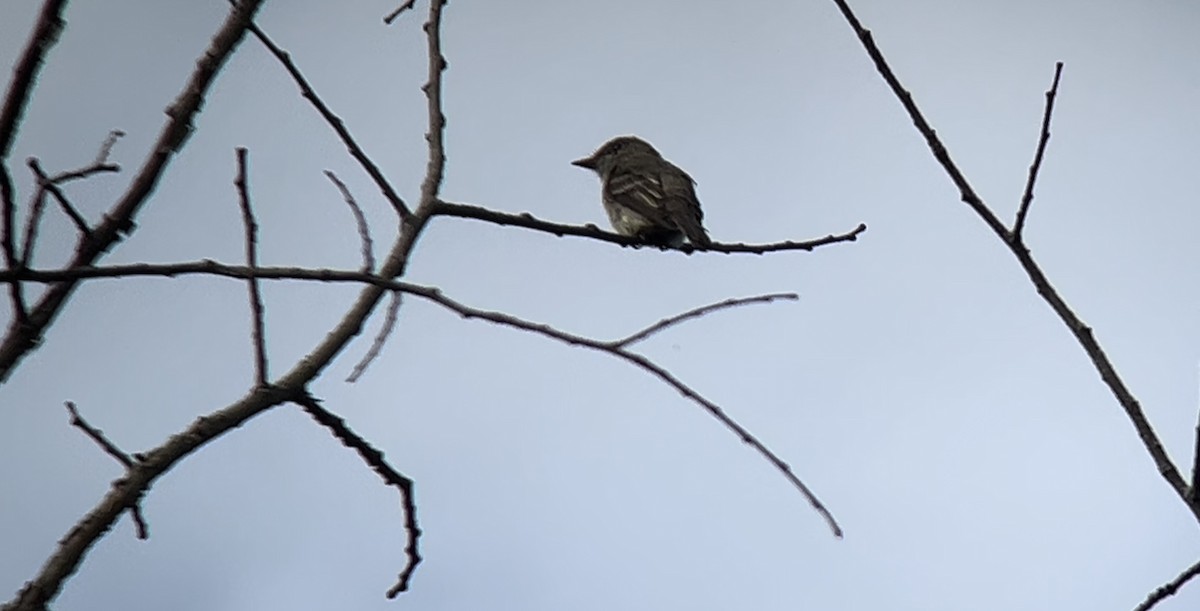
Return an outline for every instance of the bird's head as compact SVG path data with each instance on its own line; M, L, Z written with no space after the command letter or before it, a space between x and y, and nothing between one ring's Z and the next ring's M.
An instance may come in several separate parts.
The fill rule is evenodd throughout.
M649 143L635 136L621 136L612 139L600 146L591 156L570 162L574 165L592 170L602 174L613 165L614 160L621 156L638 155L649 155L661 159L660 153Z

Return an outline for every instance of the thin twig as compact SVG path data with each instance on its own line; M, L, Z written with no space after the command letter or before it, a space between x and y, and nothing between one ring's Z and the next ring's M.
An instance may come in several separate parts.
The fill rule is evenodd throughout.
M392 12L385 16L383 20L385 24L389 25L405 11L413 8L415 4L415 0L407 0Z
M779 300L799 300L799 295L792 293L774 293L742 298L732 298L696 308L680 314L663 319L629 336L609 343L614 348L626 348L632 344L643 340L671 326L693 318L697 318L722 309L760 303L769 303Z
M1160 474L1183 501L1196 518L1200 521L1200 504L1189 501L1188 485L1167 453L1136 398L1131 393L1094 336L1092 329L1083 322L1058 294L1030 253L1020 241L1013 239L1012 234L976 193L949 155L945 146L921 113L910 93L904 89L873 40L870 33L863 27L844 0L833 0L857 35L876 68L904 107L936 159L959 190L961 198L1004 243L1018 260L1038 292L1072 333L1128 417Z
M301 91L302 97L309 101L325 121L334 131L352 156L372 179L401 219L407 219L411 214L407 206L391 185L378 167L362 149L350 133L343 120L333 112L311 86L291 58L290 54L277 45L264 31L255 24L251 24L249 29L255 36L283 66Z
M331 170L325 170L325 175L338 188L351 211L355 219L360 238L363 263L361 271L370 272L375 269L376 263L373 252L374 247L366 217L352 194L344 183Z
M8 163L8 159L23 115L37 80L37 75L51 47L57 42L65 24L62 15L67 0L46 0L21 57L14 66L11 80L0 111L0 246L7 269L16 269L21 265L17 254L15 221L16 209L16 193ZM27 351L37 344L38 335L33 328L21 285L13 282L9 288L15 324L10 328L9 335L16 338L13 342L14 349ZM0 369L0 382L4 378Z
M445 171L446 158L444 142L446 118L442 109L442 76L448 65L441 49L441 16L446 0L429 0L429 17L422 27L426 35L428 60L427 81L421 88L427 99L428 128L425 136L428 146L428 158L425 177L422 183L420 206L431 216L439 200L438 196Z
M35 190L32 196L21 241L22 247L20 258L20 267L27 267L31 264L39 227L44 214L46 199L46 189L39 185Z
M76 270L24 270L20 273L26 281L56 281L69 274L86 274L90 277L169 276L189 274L205 274L236 278L257 277L261 279L290 279L366 283L382 289L410 294L437 303L466 318L475 318L539 334L572 345L580 346L607 353L638 366L659 378L702 407L775 466L804 496L827 521L835 534L841 537L841 529L826 508L792 472L789 466L715 404L642 355L631 352L613 341L596 340L562 331L548 325L524 320L504 313L473 308L447 297L437 288L389 279L376 275L352 271L293 268L255 268L222 265L211 260L191 263L163 265L138 264ZM0 281L9 281L10 274L0 274Z
M1035 183L1038 176L1050 135L1050 124L1055 100L1064 63L1057 61L1052 85L1045 95L1046 101L1039 139L1034 159L1030 167L1026 185L1022 196L1012 232L1013 239L1019 241L1023 240L1023 232L1028 212L1034 196Z
M43 188L51 194L58 202L60 207L71 220L81 235L81 239L87 239L91 234L91 229L86 221L70 202L63 191L56 185L54 180L43 171L37 158L31 156L27 161L28 166L35 175L39 188Z
M185 143L208 92L217 75L244 36L246 29L263 0L242 0L229 14L197 61L196 66L180 94L167 110L168 119L141 168L132 179L126 191L104 216L103 222L93 229L91 238L83 242L77 249L67 267L81 267L91 265L133 229L135 216L154 190L169 164ZM60 311L75 288L74 282L66 282L47 289L30 313L26 324L10 328L0 343L0 383L9 377L20 360L34 348L44 331ZM46 596L53 597L61 586L62 575L46 573L51 589L43 591Z
M90 238L91 231L86 222L70 203L61 190L60 184L86 178L101 173L120 171L120 165L108 162L108 158L118 139L126 134L119 130L112 130L102 143L94 160L88 165L77 169L60 172L48 178L35 157L26 161L35 175L37 187L31 201L30 212L27 216L22 242L21 264L26 267L31 264L40 225L44 212L46 191L51 190L63 209L73 221L81 234L81 241Z
M67 401L65 405L71 417L70 424L80 429L108 454L127 469L131 469L135 464L134 460L106 437L102 430L90 425L81 415L73 402ZM140 503L135 502L129 508L133 520L135 524L136 535L138 539L144 540L148 539L148 527L141 510Z
M1191 483L1189 487L1188 499L1192 505L1200 505L1200 418L1198 420L1195 430L1195 434L1193 453L1193 464L1191 474Z
M252 271L258 267L257 246L257 236L258 226L252 210L247 182L247 149L240 147L236 149L237 165L237 173L234 183L238 193L239 205L242 215L247 266ZM247 281L252 317L252 338L255 360L256 382L260 387L268 384L268 368L266 356L264 325L264 309L257 277L252 275Z
M422 560L419 550L419 539L422 534L417 522L413 480L397 471L386 462L384 454L348 427L343 419L323 408L317 399L308 394L304 394L293 401L299 405L317 422L328 429L344 445L356 451L365 463L370 467L389 485L399 489L402 507L405 515L404 526L407 540L405 548L406 564L400 573L396 584L386 592L389 599L408 589L411 577L417 566Z
M382 326L376 335L369 349L352 370L345 381L349 383L355 383L365 372L368 367L381 353L386 341L391 335L395 328L398 321L398 315L399 309L402 304L402 293L398 291L393 291L391 300Z
M447 297L438 289L427 287L417 290L410 284L407 292L441 305L465 318L475 318L534 333L572 345L579 346L605 353L635 365L666 383L706 411L774 466L806 499L825 520L835 536L842 537L843 531L831 513L807 486L795 475L790 466L745 428L724 412L722 408L685 384L668 371L644 356L606 342L569 333L545 324L532 322L501 312L483 310L466 305Z
M71 416L70 424L79 428L109 455L127 468L131 468L134 464L133 459L126 453L120 449L104 435L103 431L92 426L84 420L78 411L76 404L71 401L66 401L65 406Z
M1184 571L1174 579L1166 584L1158 588L1147 597L1147 599L1137 606L1133 611L1147 611L1164 599L1177 593L1180 588L1190 580L1200 574L1200 562L1197 562Z
M434 206L433 215L448 216L480 220L504 226L517 226L562 237L566 235L589 238L631 247L645 246L644 242L636 238L602 230L591 224L582 226L556 223L539 219L527 213L512 214L472 205L440 201ZM763 254L768 252L801 250L810 251L818 247L835 243L855 241L867 228L864 223L848 232L805 241L787 241L763 244L727 243L714 242L704 247L686 244L679 247L655 246L658 250L675 250L686 253L699 252L742 253Z
M37 187L33 197L23 236L21 260L23 266L27 266L31 263L39 228L44 212L46 191L50 191L81 233L80 239L85 240L91 237L91 231L86 221L68 200L59 185L68 182L85 178L100 173L120 171L120 166L106 161L117 140L125 134L119 130L112 130L107 136L91 164L74 170L64 171L48 177L42 169L38 160L32 157L26 161L35 176Z
M127 134L123 131L118 129L111 130L99 149L96 156L93 161L92 167L100 167L108 165L108 159L112 151L118 140Z

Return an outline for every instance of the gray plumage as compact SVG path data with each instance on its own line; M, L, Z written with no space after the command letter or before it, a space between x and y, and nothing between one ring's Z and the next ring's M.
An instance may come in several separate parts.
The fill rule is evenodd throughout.
M694 190L694 181L686 172L663 158L652 145L634 136L621 136L608 141L589 157L573 161L573 165L593 170L599 175L602 183L602 202L612 225L619 234L640 238L650 244L680 246L685 238L693 245L706 246L712 243L702 225L703 214Z

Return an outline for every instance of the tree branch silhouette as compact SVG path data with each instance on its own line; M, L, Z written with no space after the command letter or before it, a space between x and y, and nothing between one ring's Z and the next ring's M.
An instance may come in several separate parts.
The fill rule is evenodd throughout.
M237 174L234 182L238 195L238 200L244 228L244 240L247 265L252 272L258 265L257 247L258 243L257 237L258 227L251 205L248 186L247 149L239 147L236 151L237 163ZM255 377L257 386L266 386L269 378L264 333L264 307L260 291L258 277L252 273L247 280L248 296L252 321L251 338L254 351Z
M621 245L640 248L647 245L638 238L605 231L592 224L582 226L556 223L539 219L528 213L515 214L497 211L479 206L441 201L437 201L434 207L433 215L474 219L504 226L515 226L551 234L560 237L569 235L589 238ZM804 241L787 241L755 245L751 244L714 242L705 248L687 244L678 247L664 246L652 246L661 250L675 250L686 253L697 252L743 253L762 254L769 252L792 250L811 251L818 247L841 242L853 242L868 228L864 223L843 234L832 234L825 237Z
M1146 598L1142 603L1135 607L1134 611L1147 611L1166 598L1175 595L1182 586L1195 577L1200 574L1200 562L1197 562L1184 571L1173 580L1159 587Z
M405 552L408 561L398 577L397 582L386 594L388 598L394 598L400 593L407 590L412 576L417 566L422 560L419 550L419 540L421 531L417 523L413 480L397 471L385 461L383 453L374 447L362 437L348 427L343 419L322 407L316 397L306 394L295 398L294 402L320 424L325 427L340 441L346 446L356 451L366 464L370 467L389 485L398 489L401 497L401 505L405 515L405 529L407 537Z
M90 266L133 229L136 214L147 200L170 163L185 143L192 129L192 123L216 77L243 37L262 0L244 0L233 8L205 51L196 62L196 67L180 94L167 110L168 120L151 148L151 153L126 190L74 253L68 267ZM22 324L11 326L0 341L0 383L6 381L22 358L37 346L43 333L61 310L77 285L73 280L51 286L42 296ZM10 101L20 99L22 106L32 79L32 68L26 83L20 77L27 60L35 65L41 61L42 53L30 54L35 45L31 44L6 97L5 109L0 115L0 151L6 159L20 110L9 111ZM50 38L43 38L43 32L56 33L62 27L61 10L64 2L47 1L34 38L40 48L49 44ZM0 173L0 184L5 202L11 201L11 180L5 171ZM19 291L18 285L10 284L14 291Z
M34 347L79 284L92 279L202 274L235 278L247 283L251 303L256 381L238 400L201 416L151 450L129 457L109 443L127 470L58 542L41 568L1 610L43 610L53 601L98 541L108 533L123 511L133 511L137 521L139 504L155 482L185 458L258 415L281 404L296 403L401 492L408 543L405 551L408 561L388 595L393 596L406 589L420 558L412 481L383 462L382 454L312 397L309 387L358 335L386 293L394 295L393 318L403 292L431 301L461 317L478 319L613 355L656 377L698 405L776 468L808 501L839 538L843 531L831 514L786 462L717 405L649 358L628 349L630 345L664 329L724 308L795 297L787 293L728 300L667 318L622 339L603 342L504 313L472 307L445 296L438 288L401 281L421 232L433 216L456 216L633 246L629 239L589 226L577 227L440 200L446 162L442 77L447 67L441 39L443 0L430 0L424 28L428 65L423 91L426 98L426 166L417 204L410 209L346 129L343 121L322 101L287 54L252 21L261 1L239 0L215 34L177 98L167 110L168 117L148 157L125 190L94 227L87 227L68 265L52 270L32 270L18 261L12 223L16 202L6 164L3 178L5 210L6 267L0 274L17 303L24 282L49 285L26 317L0 340L0 380L6 379ZM363 248L364 266L358 271L258 266L257 225L250 202L246 150L238 149L235 182L244 229L246 265L232 266L209 260L166 264L96 265L103 255L133 230L135 217L186 142L213 82L248 30L263 42L391 204L400 218L398 234L376 269L369 232L362 212L337 177L327 173L354 212ZM358 297L326 335L279 377L268 377L260 281L269 279L360 283ZM21 82L20 71L27 66L32 75L58 28L64 2L46 2L28 60L22 60L0 116L4 161L34 78ZM867 228L863 224L848 233L802 242L782 242L761 245L715 244L709 251L761 253L784 250L809 250L829 244L853 241ZM71 175L38 175L42 189L99 171L120 132L113 132L102 147L94 168ZM64 198L61 202L69 215L72 208ZM95 429L97 443L107 439ZM413 6L408 1L395 14ZM378 343L387 337L387 323Z
M1038 293L1072 334L1128 418L1159 473L1196 519L1200 522L1200 503L1193 494L1195 480L1190 487L1167 453L1139 402L1129 389L1102 348L1091 327L1084 323L1059 294L1024 243L1023 234L1035 184L1049 137L1049 127L1063 66L1062 62L1056 63L1053 82L1047 93L1039 142L1012 230L1006 227L978 195L952 159L947 149L918 107L912 96L901 84L868 30L862 25L845 0L833 0L856 35L879 73L903 107L924 139L933 156L959 190L961 198L1006 246L1026 273ZM1200 449L1200 426L1196 445Z
M106 437L103 431L90 425L82 416L73 402L66 401L65 406L71 417L70 423L81 430L108 454L127 469L133 468L134 459L120 449ZM129 509L135 525L137 539L148 540L148 528L139 503L134 503Z

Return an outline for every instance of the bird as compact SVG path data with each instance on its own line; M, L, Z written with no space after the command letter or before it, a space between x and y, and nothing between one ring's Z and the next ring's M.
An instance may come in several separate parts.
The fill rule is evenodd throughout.
M599 175L602 185L601 200L612 225L618 234L637 238L651 245L680 247L686 239L693 246L708 247L712 242L702 224L703 214L694 189L695 181L683 170L667 160L649 143L635 136L618 136L601 145L592 155L570 162L576 166L591 170Z

